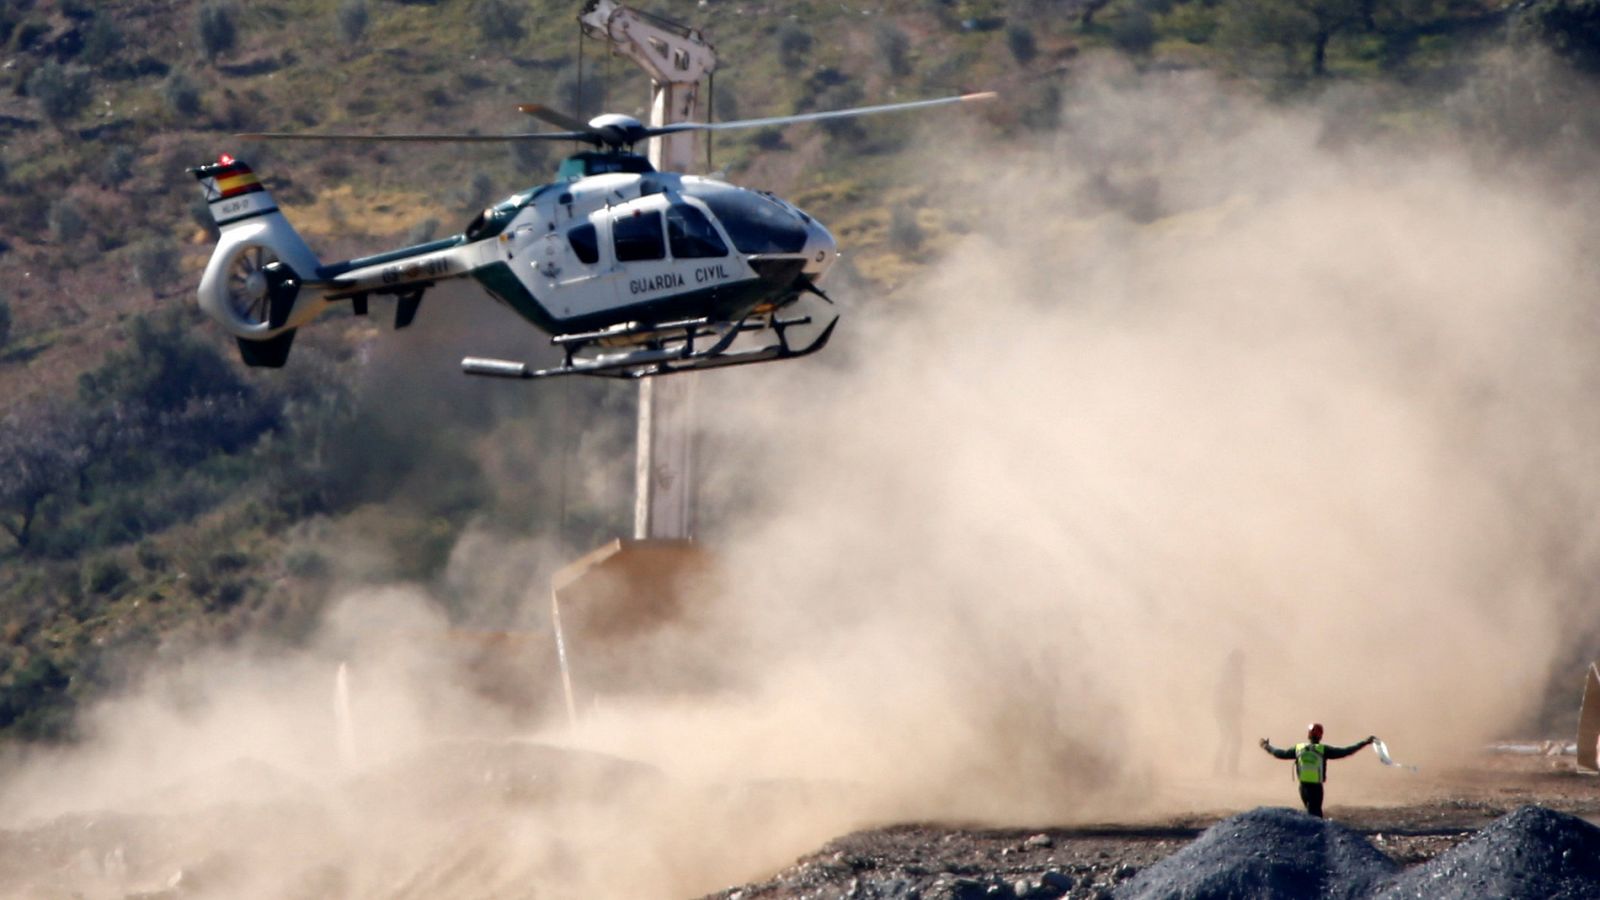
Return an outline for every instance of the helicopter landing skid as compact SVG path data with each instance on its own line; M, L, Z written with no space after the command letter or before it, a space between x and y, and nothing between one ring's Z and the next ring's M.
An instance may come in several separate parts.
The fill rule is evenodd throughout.
M838 320L837 316L809 343L799 349L790 345L785 331L792 326L810 324L810 316L793 319L712 323L702 320L671 324L672 336L651 340L626 351L583 356L581 351L616 340L619 334L613 331L555 337L552 341L565 350L566 358L561 366L534 370L525 362L479 357L465 357L461 367L466 374L518 379L533 379L572 375L631 379L797 358L820 351L830 339ZM777 341L764 347L734 351L730 349L738 335L771 331ZM706 340L711 343L696 347L697 343ZM657 327L656 333L670 330Z

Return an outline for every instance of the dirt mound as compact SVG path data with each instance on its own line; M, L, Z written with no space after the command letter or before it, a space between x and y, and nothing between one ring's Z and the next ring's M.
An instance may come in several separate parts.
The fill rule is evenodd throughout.
M1117 897L1131 900L1269 897L1359 898L1368 896L1398 869L1397 865L1358 833L1342 825L1287 809L1262 807L1218 822L1185 848L1140 873L1116 892Z
M1600 898L1600 829L1577 817L1536 806L1525 806L1493 822L1472 838L1427 863L1408 871L1377 895L1377 900L1422 897L1444 900L1489 897L1518 898Z

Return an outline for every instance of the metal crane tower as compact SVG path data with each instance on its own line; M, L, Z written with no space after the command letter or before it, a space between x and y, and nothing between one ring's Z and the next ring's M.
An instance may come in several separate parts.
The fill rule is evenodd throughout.
M695 373L684 373L668 378L646 378L639 381L635 476L634 539L689 539L694 528L693 424ZM651 126L695 120L699 99L699 83L716 69L716 51L698 30L606 0L588 0L578 18L585 34L604 42L615 52L632 60L647 72L652 81ZM694 163L694 133L652 138L648 154L651 163L660 171L688 171Z

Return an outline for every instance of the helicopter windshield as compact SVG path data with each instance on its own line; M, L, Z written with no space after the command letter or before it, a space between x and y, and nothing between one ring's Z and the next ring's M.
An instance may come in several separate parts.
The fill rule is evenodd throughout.
M677 259L725 257L728 253L728 248L701 210L683 203L675 203L669 206L665 214L672 257Z
M530 192L526 192L511 196L502 202L484 210L470 222L464 232L468 240L479 240L497 235L503 231L519 211L539 196L554 188L554 185L545 185Z
M755 192L722 184L701 181L692 183L686 180L682 193L702 200L719 221L740 253L797 253L804 248L808 237L806 225L794 212L774 201Z

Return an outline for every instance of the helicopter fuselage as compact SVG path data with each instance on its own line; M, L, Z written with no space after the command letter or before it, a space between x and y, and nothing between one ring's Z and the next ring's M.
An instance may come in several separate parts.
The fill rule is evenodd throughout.
M408 295L448 278L468 277L528 321L555 336L596 331L623 324L647 324L699 317L733 321L751 313L784 307L815 283L838 257L835 240L820 222L771 195L700 177L658 172L614 172L546 185L519 193L482 212L460 236L322 267L306 285L328 302L380 294Z

